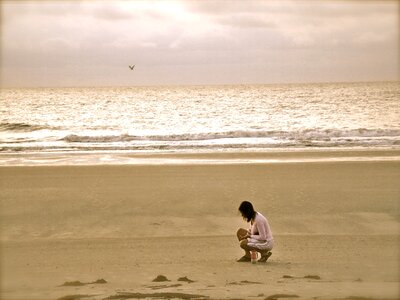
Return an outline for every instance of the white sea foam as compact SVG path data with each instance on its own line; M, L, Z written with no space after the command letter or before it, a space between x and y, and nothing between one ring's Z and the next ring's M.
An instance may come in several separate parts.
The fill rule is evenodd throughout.
M348 130L329 129L322 130L314 130L310 129L298 131L267 131L257 130L246 131L242 130L226 132L195 133L164 135L141 135L143 136L125 134L119 135L93 136L83 136L72 134L61 139L64 141L74 143L97 143L141 141L196 141L247 138L267 138L281 140L321 140L325 141L333 139L346 138L353 138L354 140L358 138L387 138L400 139L400 130L386 129L371 130L363 128L358 129Z

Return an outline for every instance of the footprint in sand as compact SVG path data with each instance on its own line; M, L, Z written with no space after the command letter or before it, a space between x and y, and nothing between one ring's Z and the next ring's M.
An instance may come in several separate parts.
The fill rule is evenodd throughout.
M170 285L165 285L149 286L144 286L147 287L153 290L156 290L168 288L173 288L182 286L182 284L174 284Z
M66 282L59 286L82 286L92 284L106 284L107 282L107 281L103 279L99 279L93 282L85 283L84 283L80 281L74 281Z
M149 286L145 286L147 287L154 290L159 289L170 288L175 287L179 287L183 285L181 284L177 283L179 284L165 285ZM158 275L155 279L151 280L154 282L169 282L168 278L166 276L162 275ZM186 276L184 277L179 277L177 280L177 281L190 283L196 282L192 280Z
M240 285L255 284L263 284L260 282L254 282L246 280L243 280L239 282L228 282L227 285Z
M281 298L298 298L299 296L295 294L276 294L269 296L263 300L277 300Z
M282 278L289 279L299 279L303 278L308 279L320 280L322 278L318 275L306 275L303 277L299 277L288 275L283 275Z
M81 299L93 297L97 296L99 295L81 295L77 294L79 295L70 295L64 296L60 298L57 298L57 300L81 300Z
M307 275L305 276L304 277L304 278L309 279L319 280L322 278L318 275Z
M191 283L196 282L192 280L185 276L186 277L181 277L176 280L179 281Z
M158 275L155 279L151 280L154 282L163 282L170 281L166 276L162 275Z
M79 281L69 281L71 282L66 282L60 286L81 286L86 285L86 284Z
M116 295L110 296L106 298L103 299L105 300L109 300L114 299L118 300L125 299L146 299L150 298L161 299L207 299L210 297L203 295L193 294L179 293L171 292L149 293L136 293L120 292Z

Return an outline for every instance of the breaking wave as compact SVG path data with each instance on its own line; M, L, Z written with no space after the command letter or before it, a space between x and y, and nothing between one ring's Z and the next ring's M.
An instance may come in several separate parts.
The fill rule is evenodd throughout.
M54 128L47 126L41 125L37 125L22 123L10 123L6 122L4 123L0 123L0 131L5 131L24 132L28 132L46 129L54 129Z
M375 130L360 128L361 129L347 130L328 129L326 130L311 130L311 129L296 131L231 131L225 132L176 134L168 135L131 135L127 134L115 135L88 136L71 134L64 137L60 140L70 143L112 143L123 142L146 141L174 142L177 141L201 141L227 139L266 138L285 141L302 141L306 140L313 141L326 141L344 139L349 141L363 139L382 139L386 138L393 139L400 138L400 130L386 129Z

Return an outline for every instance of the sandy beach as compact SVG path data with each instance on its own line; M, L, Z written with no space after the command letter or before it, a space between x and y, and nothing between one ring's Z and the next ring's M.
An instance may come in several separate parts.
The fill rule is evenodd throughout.
M309 162L240 163L152 164L69 166L0 166L1 204L1 299L202 299L283 299L287 298L310 299L399 299L400 267L399 234L400 162L380 160L362 161L349 159L345 161L325 160ZM268 217L275 239L273 254L266 264L236 263L242 254L235 237L236 228L247 226L236 210L242 200L251 200L256 209ZM159 275L164 275L168 281L152 281Z
M133 0L95 1L54 0L0 1L0 300L121 300L125 299L192 300L400 300L400 108L399 35L400 1L310 1L215 0L209 1L166 0L153 1ZM243 228L251 229L247 246L259 249L258 262L246 251L246 241L237 241ZM252 243L258 234L260 243Z

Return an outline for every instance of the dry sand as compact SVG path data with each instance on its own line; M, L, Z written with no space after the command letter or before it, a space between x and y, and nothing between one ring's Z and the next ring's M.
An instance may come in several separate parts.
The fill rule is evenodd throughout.
M358 161L335 162L237 164L65 166L0 167L1 201L1 299L140 299L147 298L170 299L283 299L296 296L301 299L400 299L399 244L400 161ZM237 213L237 206L245 199L251 200L257 209L268 217L276 240L273 254L266 264L235 263L235 259L242 255L234 235L239 226L246 226ZM169 281L152 282L159 275L165 275ZM104 279L107 283L94 283L99 279Z

